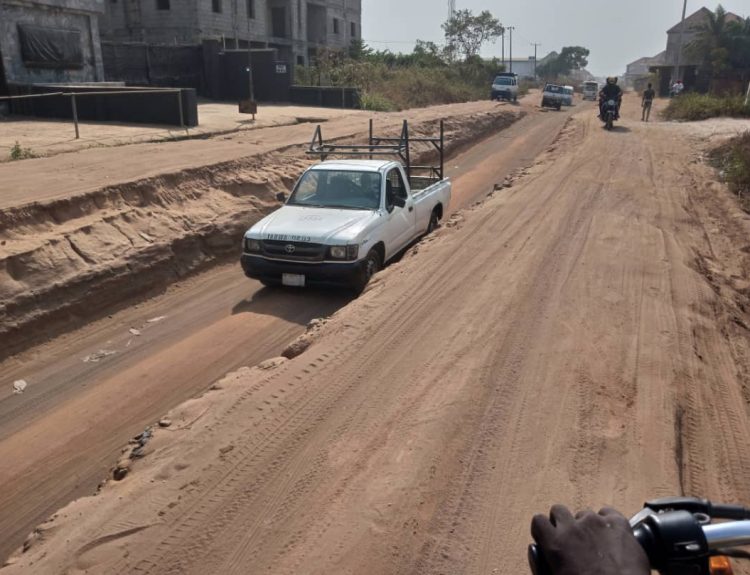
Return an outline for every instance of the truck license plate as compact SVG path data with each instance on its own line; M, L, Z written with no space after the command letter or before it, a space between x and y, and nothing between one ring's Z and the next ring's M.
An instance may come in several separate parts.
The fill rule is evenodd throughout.
M297 287L305 287L305 276L298 274L282 274L282 283L284 286Z

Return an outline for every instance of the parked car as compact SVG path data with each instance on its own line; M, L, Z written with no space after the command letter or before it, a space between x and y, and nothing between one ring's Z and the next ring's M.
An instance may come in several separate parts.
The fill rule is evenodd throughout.
M563 87L558 85L550 84L546 84L543 93L541 107L553 108L559 110L561 109L563 101Z
M392 160L351 159L322 161L304 172L284 206L262 219L248 230L244 237L241 263L246 276L260 280L266 286L287 286L302 287L313 284L337 284L351 287L358 293L362 291L373 275L419 237L434 230L450 205L451 183L443 174L443 126L440 138L419 138L420 142L434 142L440 154L440 165L420 168ZM409 145L408 127L405 122L401 140L370 139L370 145L377 145L373 155L396 154L406 159ZM369 146L324 145L319 126L309 152L324 157L349 152L361 156ZM412 173L427 168L430 176L417 176Z
M598 99L599 87L598 83L595 81L588 81L583 83L583 99L586 100L596 101Z
M563 105L572 106L574 102L574 88L571 86L564 86L563 89L563 98L562 96Z
M516 102L518 97L518 78L516 74L510 73L501 73L496 76L491 89L491 100L498 100L502 99L510 101Z

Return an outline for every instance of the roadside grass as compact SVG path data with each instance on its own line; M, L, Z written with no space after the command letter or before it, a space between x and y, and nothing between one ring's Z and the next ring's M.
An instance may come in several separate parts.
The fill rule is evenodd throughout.
M744 97L740 96L730 97L723 97L690 93L672 99L663 114L667 120L688 121L699 121L717 117L750 117L750 106L744 105Z
M711 164L719 170L723 180L727 182L733 192L737 194L743 209L750 213L750 131L742 135L731 139L711 152L710 158Z
M361 109L375 111L398 111L406 109L489 99L492 81L497 67L496 63L477 59L469 62L439 63L432 65L398 65L375 61L347 59L334 68L335 73L319 74L317 70L298 67L294 77L297 84L310 86L319 85L350 86L359 88ZM523 94L523 86L519 86L519 95Z
M17 140L11 148L9 155L9 159L12 161L34 158L39 156L30 148L23 148Z
M418 107L423 107L440 104L448 104L488 98L491 81L485 82L480 86L448 68L418 68L401 68L389 70L383 74L381 81L374 83L364 91L363 109L373 109L366 106L374 101L388 107L387 111L394 111Z

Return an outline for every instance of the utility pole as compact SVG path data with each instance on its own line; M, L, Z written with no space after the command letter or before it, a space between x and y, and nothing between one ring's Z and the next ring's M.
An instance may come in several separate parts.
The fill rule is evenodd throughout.
M682 80L682 72L681 68L682 64L685 24L687 5L687 0L684 0L681 23L680 27L679 46L677 59L676 76L672 81Z
M449 0L448 5L448 19L450 20L454 17L456 8L456 0Z
M251 113L253 121L255 121L257 112L257 103L255 102L254 91L254 84L252 64L252 54L251 39L252 35L251 28L251 18L247 17L248 27L247 48L248 60L248 64L247 68L249 85L249 91L247 105L247 109L243 111L243 105L241 101L240 106L240 112L247 113Z
M239 21L238 14L238 0L233 0L233 20L234 42L234 46L235 50L239 50L239 42L238 19Z
M504 27L501 36L502 47L501 52L501 58L504 71L505 69L505 33L505 29Z
M513 31L516 27L511 26L506 29L509 31L509 72L512 73L513 71L513 36Z
M532 43L532 46L534 46L534 77L536 80L537 76L537 49L543 45L540 43Z

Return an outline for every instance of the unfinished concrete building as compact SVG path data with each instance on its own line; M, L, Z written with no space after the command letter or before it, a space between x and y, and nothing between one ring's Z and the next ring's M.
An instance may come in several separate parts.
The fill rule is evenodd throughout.
M361 35L361 0L106 0L106 14L101 21L102 40L118 42L139 42L149 44L199 44L206 40L218 40L227 48L246 48L250 41L252 48L275 48L282 59L302 65L307 64L320 47L344 48Z
M98 19L104 10L104 0L0 0L0 95L12 84L96 82L104 79L99 36Z

